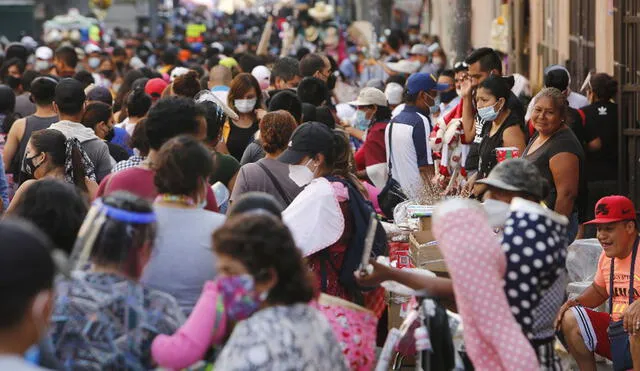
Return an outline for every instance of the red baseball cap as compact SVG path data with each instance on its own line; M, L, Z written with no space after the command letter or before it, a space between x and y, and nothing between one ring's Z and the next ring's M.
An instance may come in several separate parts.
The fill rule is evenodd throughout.
M159 99L164 91L168 84L167 82L160 78L153 78L148 81L145 86L145 93L151 96L154 101Z
M596 219L583 224L604 224L630 220L636 220L636 211L633 203L629 198L618 195L614 195L605 197L599 200L595 208Z

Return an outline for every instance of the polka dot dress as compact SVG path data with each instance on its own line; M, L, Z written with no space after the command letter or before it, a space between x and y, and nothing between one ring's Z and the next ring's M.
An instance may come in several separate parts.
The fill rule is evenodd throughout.
M510 307L512 313L528 338L533 339L533 309L538 306L542 294L554 283L565 268L566 254L566 223L557 213L554 218L551 211L543 208L536 204L519 199L512 203L512 212L505 225L503 239L501 247L507 259L507 269L505 279L505 290Z
M485 213L474 201L450 200L439 205L433 223L433 229L451 276L456 297L456 303L464 324L464 338L466 350L476 370L539 370L539 364L534 350L511 313L503 287L506 265L505 256L500 248L500 241L491 230Z

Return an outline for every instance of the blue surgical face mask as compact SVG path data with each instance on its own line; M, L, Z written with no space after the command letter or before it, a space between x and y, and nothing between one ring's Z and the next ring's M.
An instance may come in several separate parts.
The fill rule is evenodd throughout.
M356 111L356 115L353 126L357 129L364 131L366 131L367 130L370 123L370 120L366 118L366 112L361 110L357 110L359 111Z
M439 112L440 108L441 99L439 94L435 96L434 101L434 105L429 107L430 109L430 113L433 114Z
M497 102L493 105L481 108L478 108L477 113L478 111L478 115L482 120L487 121L494 121L497 117L500 111L497 111L493 108L499 103Z

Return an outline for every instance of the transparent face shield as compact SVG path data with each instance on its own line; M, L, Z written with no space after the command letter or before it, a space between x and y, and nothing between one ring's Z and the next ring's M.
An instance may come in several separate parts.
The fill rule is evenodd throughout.
M90 265L91 258L96 249L101 249L100 255L109 257L112 261L131 266L132 255L137 254L137 249L131 247L152 239L155 231L156 216L154 212L143 213L124 210L104 204L101 199L97 199L93 203L79 231L68 265L70 270L76 270L86 268Z
M239 117L233 110L228 107L228 105L221 100L212 92L208 90L202 90L194 97L195 103L211 102L217 105L219 109L219 115L225 115L233 120L237 120Z

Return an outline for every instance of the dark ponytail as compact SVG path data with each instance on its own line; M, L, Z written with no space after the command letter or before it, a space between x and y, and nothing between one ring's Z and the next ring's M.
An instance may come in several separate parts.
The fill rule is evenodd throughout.
M86 174L84 165L83 160L83 156L81 151L75 141L71 140L67 140L66 144L71 147L70 150L71 154L70 158L71 168L70 170L72 179L75 186L85 192L89 192L85 180ZM65 166L65 173L67 173L66 164Z
M357 188L364 197L368 199L368 193L354 173L355 169L355 162L348 136L342 129L333 129L333 144L330 157L325 154L325 160L327 168L331 170L330 175L339 176L349 181L353 186Z
M503 98L507 100L515 83L515 80L513 76L504 77L493 75L491 75L478 86L489 91L491 95L495 96L496 99Z
M95 180L94 166L86 153L82 148L80 142L75 138L67 139L60 131L52 129L46 129L33 132L30 140L33 146L37 151L46 153L54 167L64 167L65 181L74 185L86 192L87 188L85 182L85 177Z

